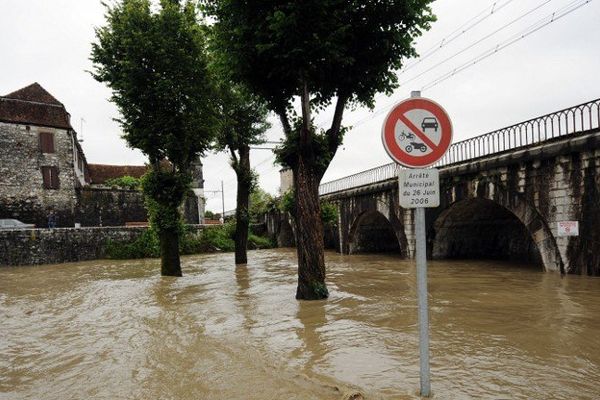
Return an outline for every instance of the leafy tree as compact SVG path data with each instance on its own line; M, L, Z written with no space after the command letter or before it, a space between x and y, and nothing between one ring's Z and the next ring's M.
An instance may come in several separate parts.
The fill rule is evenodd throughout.
M106 84L113 90L111 99L117 106L122 116L119 120L124 132L124 137L130 146L139 149L148 156L151 168L142 181L151 223L158 233L160 241L161 275L182 276L178 247L181 228L181 218L178 210L191 181L190 164L211 145L216 121L213 101L214 93L207 70L207 60L204 28L198 23L194 3L174 0L162 0L157 7L149 0L123 0L112 6L107 6L106 25L96 30L96 42L92 44L93 78Z
M250 165L250 146L264 142L264 134L270 125L267 121L268 111L264 102L240 85L233 84L228 80L222 80L219 89L222 113L219 134L217 135L216 146L217 150L228 150L230 154L230 163L236 174L237 182L235 248L235 264L247 264L247 253L250 217L249 208L249 201L255 178ZM228 75L222 73L216 74L222 78Z
M228 57L228 65L236 79L244 83L268 102L269 108L277 114L282 124L286 139L278 154L279 161L293 170L296 205L297 247L299 267L299 275L296 299L319 299L327 297L323 244L323 228L320 216L318 192L319 183L343 138L342 120L344 109L351 104L373 107L375 94L379 92L391 93L398 85L396 70L400 69L405 58L415 55L413 40L435 19L428 5L434 0L310 0L304 1L286 0L251 2L240 0L208 0L207 10L216 19L215 28L218 43ZM325 130L318 130L313 123L313 114L331 105L335 106L331 125ZM295 112L294 105L299 100L300 112Z
M261 217L262 217L269 211L269 207L273 204L274 200L273 196L265 191L261 188L255 185L250 195L249 208L249 212L250 218L252 222L258 222Z

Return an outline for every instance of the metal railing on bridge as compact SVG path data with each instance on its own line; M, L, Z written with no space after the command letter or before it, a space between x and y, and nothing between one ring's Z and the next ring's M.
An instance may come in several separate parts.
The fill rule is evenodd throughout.
M584 132L600 128L600 98L589 102L532 119L507 127L452 144L445 156L436 163L433 167L443 167L494 154L512 150L538 143L555 138ZM395 163L390 163L322 184L319 188L320 196L388 180L395 178L402 167Z

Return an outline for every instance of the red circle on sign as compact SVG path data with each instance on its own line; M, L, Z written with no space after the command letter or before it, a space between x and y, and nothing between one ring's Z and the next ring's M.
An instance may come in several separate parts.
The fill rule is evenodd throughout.
M393 108L385 119L382 131L382 140L386 151L391 158L398 163L408 167L416 168L430 166L442 158L448 149L452 141L452 124L445 110L438 104L429 99L421 98L413 98L404 101L398 104ZM438 144L433 143L419 128L413 125L414 129L409 127L411 131L424 141L434 144L436 146L430 146L432 150L429 154L422 156L415 156L410 154L399 146L395 137L395 126L400 119L404 124L411 123L405 115L411 110L424 110L433 114L439 123L441 134L441 138Z

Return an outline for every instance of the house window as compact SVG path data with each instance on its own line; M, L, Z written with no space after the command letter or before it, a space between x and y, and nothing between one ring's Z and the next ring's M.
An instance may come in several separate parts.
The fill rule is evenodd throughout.
M59 189L60 186L58 172L58 167L51 167L45 166L41 168L43 179L43 183L44 189Z
M42 153L54 153L55 151L54 141L54 137L53 133L49 132L40 132L39 134L40 148Z

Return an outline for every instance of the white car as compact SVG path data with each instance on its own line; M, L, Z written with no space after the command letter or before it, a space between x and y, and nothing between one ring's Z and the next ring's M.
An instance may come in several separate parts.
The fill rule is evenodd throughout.
M15 219L0 219L0 230L5 229L5 230L16 229L31 229L35 228L35 224L27 224Z

